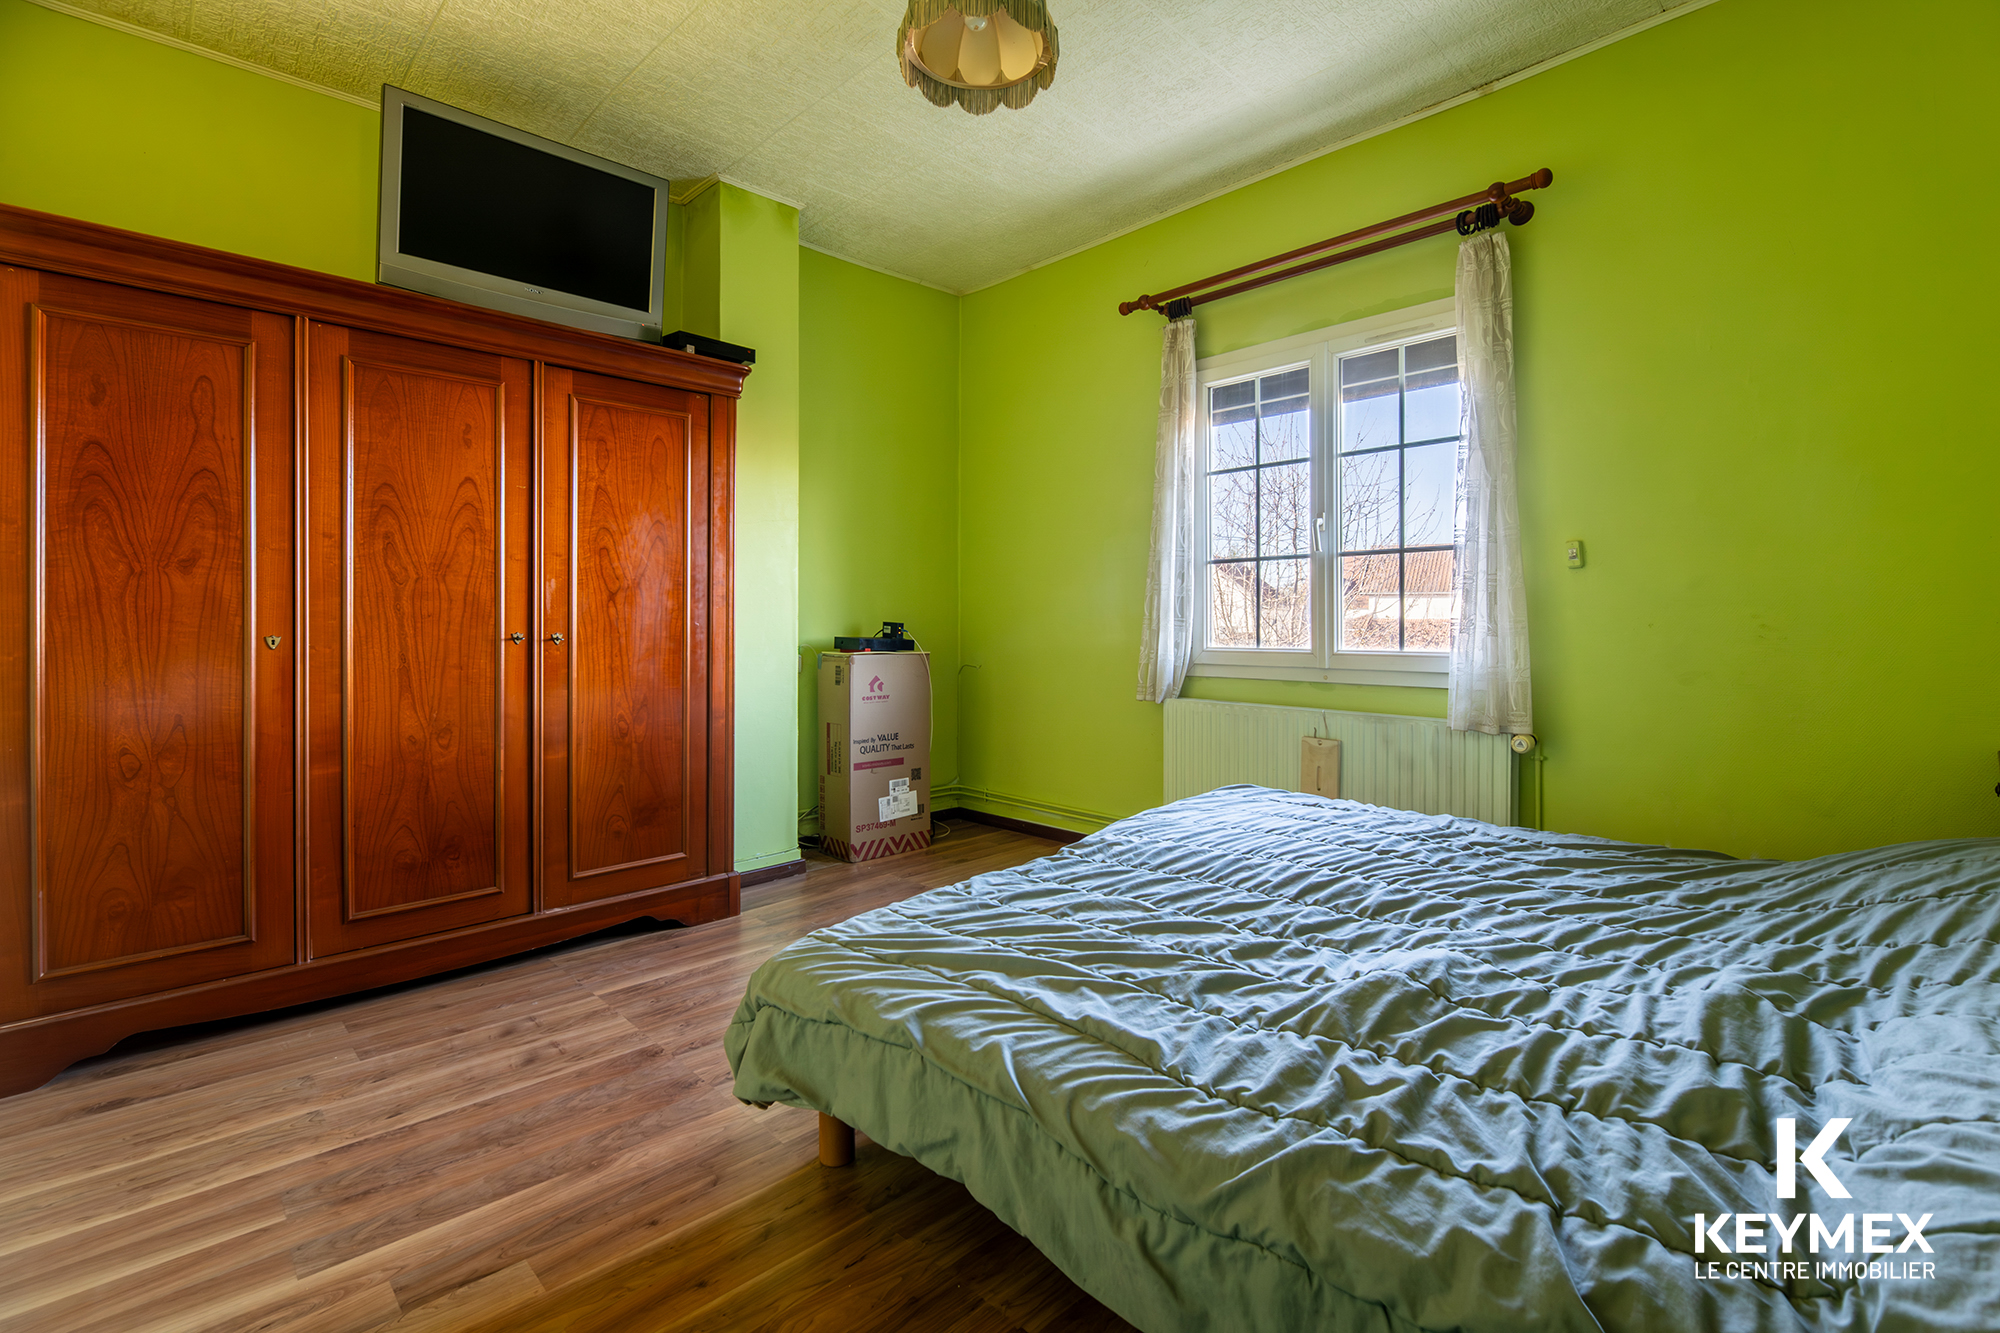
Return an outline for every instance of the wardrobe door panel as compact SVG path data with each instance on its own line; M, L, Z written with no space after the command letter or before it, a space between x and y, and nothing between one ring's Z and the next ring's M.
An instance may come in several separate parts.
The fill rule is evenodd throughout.
M0 684L8 803L25 817L0 831L9 878L26 887L26 970L8 978L8 1013L48 1012L290 963L294 955L292 824L292 323L284 318L64 277L10 270L6 278L7 364L26 368L23 410L6 411L3 466L26 487L5 489L5 633L25 670Z
M311 457L314 481L312 893L312 952L317 956L520 914L530 910L526 646L509 637L528 628L528 461L532 368L521 362L318 325L313 328Z
M542 830L544 902L557 907L654 888L706 873L704 791L706 658L705 625L690 609L706 587L706 560L693 538L707 493L707 397L549 367L544 377L544 584L541 656L544 750Z

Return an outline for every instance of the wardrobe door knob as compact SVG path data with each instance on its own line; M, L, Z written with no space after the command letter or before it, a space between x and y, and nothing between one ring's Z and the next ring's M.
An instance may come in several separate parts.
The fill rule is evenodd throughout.
M511 642L518 645L524 642L526 635L522 632L516 631L508 636Z
M563 633L559 632L554 632L549 637L549 642L556 645L562 645L565 641L565 637Z

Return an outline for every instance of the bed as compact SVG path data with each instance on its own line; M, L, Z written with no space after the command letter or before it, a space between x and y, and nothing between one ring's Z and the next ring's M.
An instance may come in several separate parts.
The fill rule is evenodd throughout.
M2000 1329L2000 997L1995 981L2000 842L1933 842L1786 863L1511 829L1257 788L1229 787L1120 821L1050 857L861 915L795 942L756 971L725 1038L739 1099L816 1109L958 1181L1097 1298L1149 1333L1258 1330ZM1779 1119L1794 1120L1796 1198L1778 1198ZM1853 1213L1852 1251L1807 1248L1814 1212L1830 1232ZM1838 1117L1851 1123L1821 1157L1812 1143ZM1814 1162L1853 1196L1831 1197Z

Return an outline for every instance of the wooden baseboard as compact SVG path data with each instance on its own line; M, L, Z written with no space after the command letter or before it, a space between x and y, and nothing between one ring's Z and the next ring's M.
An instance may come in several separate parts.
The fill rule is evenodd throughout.
M1017 832L1066 845L1079 841L1087 835L1067 829L961 807L933 811L933 819L952 818L976 822Z
M802 857L794 860L740 873L741 887L746 889L792 876L805 873L808 864Z

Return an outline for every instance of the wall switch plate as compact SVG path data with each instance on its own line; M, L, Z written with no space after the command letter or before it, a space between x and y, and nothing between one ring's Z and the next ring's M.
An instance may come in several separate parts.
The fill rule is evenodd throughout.
M1581 568L1585 564L1583 543L1581 539L1570 539L1565 544L1565 558L1569 568Z
M1317 737L1304 737L1301 741L1300 791L1337 799L1340 794L1340 742L1336 739Z

